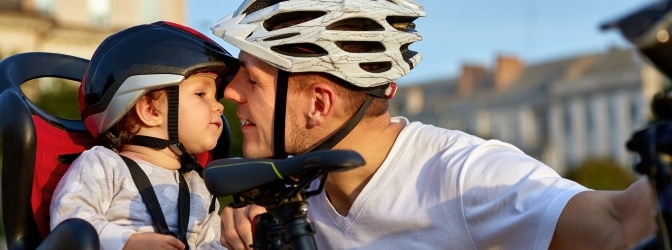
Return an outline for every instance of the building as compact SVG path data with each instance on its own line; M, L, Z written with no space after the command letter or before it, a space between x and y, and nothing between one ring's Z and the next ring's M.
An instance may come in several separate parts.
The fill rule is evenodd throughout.
M661 90L664 79L660 73L642 60L639 55L631 50L613 49L604 53L583 55L534 65L526 65L515 56L500 55L493 70L480 65L464 64L459 78L441 80L424 84L400 88L391 105L392 115L403 115L413 120L417 120L452 129L460 130L486 138L497 139L514 144L530 155L553 167L561 173L576 166L587 158L604 157L613 159L625 166L632 166L634 155L626 151L625 144L633 131L646 125L650 118L649 103L654 93Z
M138 24L162 20L167 20L186 25L186 0L0 0L0 60L14 54L26 52L51 52L71 55L89 59L99 44L108 36L125 28ZM35 97L35 91L42 91L48 87L52 89L60 84L52 84L52 79L43 79L22 85L22 91L33 101ZM4 229L0 222L0 249L7 249L7 244L5 240ZM76 108L76 99L72 100Z
M166 20L186 25L186 0L0 0L0 59L19 53L28 52L51 52L65 54L89 59L97 47L105 38L114 33L131 26L161 20ZM45 92L62 90L67 85L77 87L78 83L62 80L57 81L47 78L42 78L22 85L23 93L35 102L38 98L37 91ZM53 82L66 82L66 85L57 84Z
M62 53L89 59L98 45L105 38L113 33L133 25L160 20L167 20L186 25L186 0L0 0L0 36L2 40L0 44L0 59L14 54L33 51Z

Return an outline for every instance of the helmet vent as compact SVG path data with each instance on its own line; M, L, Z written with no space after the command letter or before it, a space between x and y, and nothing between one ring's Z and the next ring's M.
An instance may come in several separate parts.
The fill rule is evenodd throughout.
M410 50L409 49L410 44L404 44L400 49L401 54L405 62L406 61L409 65L412 70L414 67L414 63L411 61L409 60L418 54L418 52Z
M284 39L293 37L301 34L299 33L289 33L285 34L281 34L276 36L270 37L263 39L263 41L272 41Z
M385 51L384 45L379 42L374 42L354 41L340 41L335 44L344 51L352 53L376 53Z
M387 71L391 69L393 67L392 66L391 62L371 62L369 63L360 63L359 65L362 70L373 73L382 73Z
M326 14L326 12L316 11L297 11L291 12L280 13L271 17L264 22L264 29L271 31L280 29L296 25L310 21L320 17Z
M327 26L326 29L329 30L354 31L385 31L384 27L377 22L373 20L366 18L350 18L348 19L341 20Z
M319 46L314 44L306 43L302 43L300 44L286 44L272 47L271 50L278 53L288 56L295 57L318 57L328 55L328 52Z
M417 18L415 17L393 16L388 16L386 19L388 23L389 24L394 28L400 31L405 32L415 32L416 30L415 31L416 25L412 22Z
M248 15L255 12L270 6L272 6L281 2L287 1L289 0L257 0L241 13Z

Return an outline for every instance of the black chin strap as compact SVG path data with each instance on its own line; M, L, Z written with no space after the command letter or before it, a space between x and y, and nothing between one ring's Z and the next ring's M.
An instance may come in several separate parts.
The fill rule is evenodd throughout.
M167 146L173 151L173 152L179 156L181 161L181 165L182 165L180 170L184 173L197 169L201 170L202 168L194 156L188 153L188 151L184 148L183 144L179 142L178 131L178 122L179 100L179 86L172 86L168 88L168 124L169 140L174 143ZM198 174L201 174L200 170Z
M369 107L372 103L375 98L385 98L385 89L378 88L367 92L367 96L365 100L354 115L344 124L331 136L324 141L312 150L310 151L314 151L333 148L337 144L354 129L364 116Z
M183 145L178 141L161 139L161 138L152 137L140 135L134 135L131 140L129 144L148 147L156 149L163 149L167 147L176 154L180 157L181 167L179 172L187 173L195 169L201 176L202 172L202 167L195 157L192 155L185 152L187 152Z
M279 70L278 74L274 114L273 129L274 133L273 134L273 159L283 159L288 157L285 148L285 121L287 92L288 86L289 72L283 70Z
M368 95L363 104L359 108L356 113L331 136L324 141L312 150L310 151L314 151L333 148L337 144L346 136L350 133L361 120L369 107L373 101L373 96Z
M278 71L274 118L273 125L273 159L280 159L287 158L288 155L285 149L285 121L287 101L287 97L288 81L290 73L283 70ZM327 149L331 149L350 133L362 119L375 98L386 98L386 88L375 88L367 91L367 96L364 102L353 116L331 136L317 146L312 151Z
M372 103L375 98L386 98L385 89L374 89L367 92L367 96L365 100L354 115L340 128L331 136L324 141L312 150L310 151L315 151L325 149L331 149L353 130L355 126L359 123ZM320 178L320 182L318 188L312 191L306 193L307 196L312 196L317 194L323 190L326 183L326 179L328 175L328 172L325 172Z
M137 135L133 136L130 143L136 145L158 149L162 149L169 147L172 152L179 156L181 164L180 172L187 173L195 169L202 177L202 167L195 157L189 153L181 142L179 142L178 131L179 92L179 86L172 86L167 88L168 112L168 128L169 140L147 136Z

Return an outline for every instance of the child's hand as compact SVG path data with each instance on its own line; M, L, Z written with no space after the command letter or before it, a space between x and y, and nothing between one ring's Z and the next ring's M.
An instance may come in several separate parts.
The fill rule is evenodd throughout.
M174 237L169 235L165 235L152 232L146 232L144 233L133 234L128 240L123 249L126 250L143 249L141 250L152 249L176 249L181 250L185 249L185 245L181 241Z

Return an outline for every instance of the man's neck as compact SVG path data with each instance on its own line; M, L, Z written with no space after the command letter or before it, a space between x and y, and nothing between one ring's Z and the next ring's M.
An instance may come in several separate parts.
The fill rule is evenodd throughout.
M347 149L356 151L365 159L366 165L347 171L330 173L326 182L325 189L331 203L338 213L344 216L348 213L353 203L374 174L382 164L386 158L402 128L402 125L390 122L390 115L385 116L362 122L347 136L338 144L333 149Z

